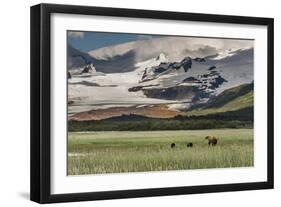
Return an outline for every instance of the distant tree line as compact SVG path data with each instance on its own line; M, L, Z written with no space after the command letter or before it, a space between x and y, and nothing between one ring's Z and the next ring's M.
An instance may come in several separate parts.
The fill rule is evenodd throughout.
M253 122L249 121L242 121L234 120L230 121L220 120L198 120L193 120L154 120L136 121L132 122L128 121L121 122L113 121L68 121L68 130L71 131L141 131L162 130L182 130L209 129L232 128L253 128Z

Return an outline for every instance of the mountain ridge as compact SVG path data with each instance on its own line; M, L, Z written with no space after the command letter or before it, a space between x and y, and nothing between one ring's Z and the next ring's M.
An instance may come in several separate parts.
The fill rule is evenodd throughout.
M252 108L253 110L254 100L254 94L253 89L254 85L253 82L248 84L244 84L228 89L224 91L218 95L211 98L210 98L208 102L204 104L192 107L187 111L187 115L200 115L213 114L232 111L239 110L246 108Z

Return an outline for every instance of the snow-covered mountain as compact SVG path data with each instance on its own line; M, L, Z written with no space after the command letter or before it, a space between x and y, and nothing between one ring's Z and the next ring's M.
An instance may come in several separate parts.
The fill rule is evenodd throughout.
M116 73L132 71L136 69L136 64L158 56L160 53L164 53L168 57L171 62L176 62L180 61L186 57L196 58L198 57L202 58L207 57L211 60L217 61L231 57L246 50L253 48L253 41L246 40L230 39L204 38L186 37L170 37L162 36L164 37L145 40L139 40L101 48L88 52L89 53L82 52L74 48L70 45L68 45L68 69L82 67L90 62L95 64L97 71L107 73Z
M146 67L146 68L143 75L141 79L142 82L149 81L158 78L158 77L166 74L170 74L177 71L182 69L186 72L191 68L192 64L192 59L189 57L187 57L180 62L162 62L158 65L153 67ZM162 52L159 57L165 57L165 56Z
M134 66L138 69L129 72L115 73L101 73L99 72L93 73L87 76L82 76L78 73L73 73L71 78L68 81L68 89L69 111L70 114L95 109L107 108L121 106L141 105L146 104L153 104L172 103L177 101L174 101L149 98L144 95L142 91L136 92L133 93L129 92L129 88L133 87L139 83L146 67L151 67L159 65L162 62L168 61L165 56L159 55L158 57L147 60L139 63ZM82 71L82 68L79 69Z
M139 107L146 105L165 104L176 110L187 108L192 104L206 102L211 96L231 87L244 83L250 83L253 79L253 49L244 49L222 59L192 57L185 57L179 61L170 61L168 56L164 53L160 53L157 57L146 60L135 64L134 69L126 72L112 73L104 73L98 72L98 67L94 64L96 70L87 71L91 73L82 73L85 67L78 68L71 70L71 77L68 81L69 103L69 113L74 114L79 112L116 107L125 107L132 106Z
M192 105L200 104L206 102L213 96L229 88L253 81L253 62L254 58L253 41L248 41L228 39L224 39L177 37L164 37L155 39L136 41L103 48L92 51L88 53L82 52L68 45L68 89L69 115L99 109L105 109L121 107L135 107L135 108L161 105L161 109L168 107L173 110L179 110L186 109Z
M219 88L224 82L228 81L221 76L219 71L215 70L216 66L213 65L209 66L206 64L201 64L206 62L206 60L202 58L195 58L193 61L190 57L186 57L179 62L161 62L159 65L145 68L144 72L139 83L135 86L129 89L130 92L142 91L147 97L152 98L162 99L169 100L182 100L186 102L192 102L192 104L199 102L206 101L209 97L215 93L217 88ZM195 75L190 75L193 73ZM193 65L195 66L193 69Z

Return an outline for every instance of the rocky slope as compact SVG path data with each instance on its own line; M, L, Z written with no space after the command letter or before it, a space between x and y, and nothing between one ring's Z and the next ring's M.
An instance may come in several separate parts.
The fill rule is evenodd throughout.
M251 84L244 84L228 89L217 95L209 99L207 103L200 105L194 106L188 109L187 114L188 115L201 115L214 114L226 112L239 111L247 111L247 112L249 116L253 116L254 98L254 87L253 83L249 83Z
M193 60L189 57L185 57L182 61L178 62L162 62L156 66L146 68L137 86L132 87L128 89L129 92L133 92L142 91L144 95L150 98L162 99L171 100L185 100L194 103L205 100L211 96L215 91L218 88L225 82L227 82L227 80L221 76L219 71L215 70L216 66L213 65L207 68L206 65L201 65L201 70L201 71L197 70L197 77L189 76L189 71L194 70L192 66L193 64L198 68L202 62L207 62L202 58L196 58ZM174 76L173 82L165 84L163 80L168 77L168 78L173 79ZM206 70L202 70L204 68Z

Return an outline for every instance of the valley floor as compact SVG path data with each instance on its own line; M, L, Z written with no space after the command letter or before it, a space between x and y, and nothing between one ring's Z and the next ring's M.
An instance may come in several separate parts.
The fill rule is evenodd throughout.
M166 131L110 131L88 132L69 132L68 141L68 175L96 174L109 173L138 172L153 171L181 170L190 169L219 168L244 167L254 166L253 129L217 129L215 130L188 130ZM209 135L216 136L219 140L217 146L208 146L208 141L203 138ZM193 148L185 146L191 142L193 143ZM175 147L171 148L171 143L175 143Z

